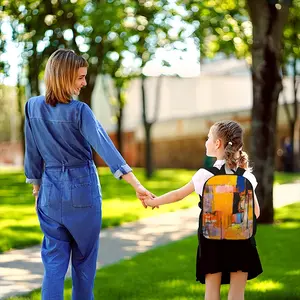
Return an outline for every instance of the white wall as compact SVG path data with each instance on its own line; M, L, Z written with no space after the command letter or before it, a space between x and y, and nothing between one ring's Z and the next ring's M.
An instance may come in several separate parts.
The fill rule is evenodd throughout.
M162 125L155 128L161 128L154 132L155 137L166 137L173 134L186 134L186 132L199 132L199 128L203 126L202 122L196 121L197 117L211 116L223 114L228 117L232 116L232 112L246 114L242 111L249 111L252 106L252 83L250 75L235 75L221 76L201 75L198 77L188 78L166 77L162 77L161 100L159 109L158 120ZM124 110L124 131L136 131L139 138L143 135L142 130L138 129L142 123L142 119L141 84L139 78L132 81L127 92L127 103ZM112 122L112 111L106 96L103 90L103 83L99 76L93 95L92 107L97 117L107 131L111 132L115 131L116 126ZM151 120L153 116L156 96L157 77L152 77L147 80L146 85L148 118ZM291 79L285 79L284 84L286 91L288 102L292 101L292 83ZM112 86L109 93L113 94ZM283 103L282 98L279 103ZM168 123L168 120L174 120Z

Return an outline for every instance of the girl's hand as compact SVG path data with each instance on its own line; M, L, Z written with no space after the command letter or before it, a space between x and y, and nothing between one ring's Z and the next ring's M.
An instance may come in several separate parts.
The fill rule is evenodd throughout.
M150 197L148 197L144 199L144 203L148 206L152 207L152 202L151 204L152 200Z
M147 197L146 199L145 197L144 203L148 206L152 207L152 209L157 208L158 208L160 207L154 204L154 199L149 197Z

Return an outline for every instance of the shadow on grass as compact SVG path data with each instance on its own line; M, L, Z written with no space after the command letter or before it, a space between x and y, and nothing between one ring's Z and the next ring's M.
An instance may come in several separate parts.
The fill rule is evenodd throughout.
M41 230L39 226L29 226L20 225L16 226L10 226L10 230L14 232L18 232L33 233L40 233Z
M124 260L117 264L105 267L98 271L95 282L95 299L115 300L119 299L126 300L181 300L204 299L204 286L195 281L195 261L197 242L196 236L163 246L137 256L130 260ZM293 300L300 299L300 262L299 258L300 246L298 239L300 231L300 225L298 221L298 212L300 208L300 204L295 204L278 210L280 217L277 218L283 223L271 225L259 225L256 239L264 271L259 277L248 282L246 289L246 299L257 300ZM24 297L11 299L30 300L40 299L39 291ZM66 280L65 299L71 299L71 280ZM222 300L227 300L228 284L221 288ZM293 222L282 222L286 215L290 215Z
M122 299L126 300L143 299L153 300L180 299L204 299L204 285L195 282L195 258L197 242L196 236L176 243L171 244L137 256L131 260L122 262L116 265L98 271L95 284L95 299ZM300 290L299 286L300 278L300 265L298 257L300 250L299 245L294 246L295 237L299 235L298 222L290 225L298 227L293 229L285 228L276 225L270 226L260 226L257 242L263 266L265 272L257 278L248 282L246 293L246 299L274 300L285 299L295 300L300 298ZM224 285L222 289L222 299L227 299L228 285ZM67 290L70 300L71 284L68 280Z
M139 219L139 215L137 214L129 214L127 213L126 215L118 217L108 217L110 218L103 217L102 222L102 229L110 227L118 226L125 222L130 222L135 221Z
M195 255L197 243L196 236L161 247L135 257L134 259L104 268L97 273L95 284L95 299L119 299L129 300L145 299L151 300L182 299L204 299L204 285L195 282ZM278 220L281 224L267 225L260 225L256 239L264 271L259 277L248 282L246 290L246 299L277 300L293 300L300 299L300 262L299 258L300 248L300 243L297 243L297 239L300 235L300 225L298 221L300 214L300 204L294 204L279 210ZM222 289L222 299L227 299L228 285L224 285ZM71 282L68 281L66 294L70 300L71 288ZM291 216L286 223L286 214Z
M21 226L11 226L7 228L2 228L1 232L0 233L0 253L2 253L1 249L5 249L5 251L12 249L12 248L17 249L21 249L30 246L38 244L41 242L43 236L39 226L25 226L19 225Z

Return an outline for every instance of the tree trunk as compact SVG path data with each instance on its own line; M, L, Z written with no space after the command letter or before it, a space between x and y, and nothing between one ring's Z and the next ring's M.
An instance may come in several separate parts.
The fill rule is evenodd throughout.
M299 169L299 153L300 147L299 134L297 126L298 122L299 124L298 109L298 100L297 95L298 93L299 83L297 80L297 59L298 58L294 57L293 66L293 97L294 119L293 126L291 129L291 136L292 146L293 160L292 162L294 167L292 171L297 172Z
M22 88L20 84L20 74L18 74L17 89L17 93L18 109L20 117L20 121L21 120L19 129L20 135L20 140L22 148L22 166L24 162L25 149L25 145L24 126L25 120L23 108L24 106L23 100L24 94L22 90Z
M151 133L152 123L149 123L145 124L145 151L146 169L146 178L149 179L152 177L153 173L152 154L151 135Z
M253 28L252 67L253 95L252 122L251 152L254 165L254 172L257 178L258 184L256 191L261 209L261 215L259 219L260 223L272 223L274 219L273 198L273 186L275 163L277 112L279 95L282 89L282 79L280 73L281 41L283 30L288 14L288 7L282 3L281 9L277 9L275 4L271 4L265 0L257 1L249 0L248 5Z
M123 153L123 147L122 130L123 112L122 93L122 89L121 87L117 87L118 106L117 119L117 137L118 149L121 154Z
M146 171L145 169L146 178L151 178L153 174L152 156L151 137L151 129L152 123L147 120L146 94L145 89L145 77L143 74L141 77L141 82L142 102L142 108L143 110L142 115L145 133L145 163Z
M40 64L40 60L36 51L34 51L33 54L33 56L29 57L28 62L28 80L30 87L30 96L36 96L40 95L39 82Z

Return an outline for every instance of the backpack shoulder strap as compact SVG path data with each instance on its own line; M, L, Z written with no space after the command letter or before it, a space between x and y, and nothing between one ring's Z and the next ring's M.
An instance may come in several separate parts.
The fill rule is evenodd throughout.
M209 167L205 168L202 168L208 171L214 175L216 175L220 174L220 170L218 168L214 167Z
M223 164L219 171L219 174L226 175L225 164Z
M242 168L238 167L235 172L236 175L243 176L243 174L244 174L246 170Z
M223 165L222 166L219 170L217 167L213 167L203 168L206 170L210 172L215 175L226 175L225 166L225 164Z

